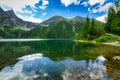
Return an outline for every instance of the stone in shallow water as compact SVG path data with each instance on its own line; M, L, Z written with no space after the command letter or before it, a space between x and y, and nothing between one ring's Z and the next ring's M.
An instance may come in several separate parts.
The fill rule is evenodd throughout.
M114 55L113 60L120 61L120 56L115 56Z

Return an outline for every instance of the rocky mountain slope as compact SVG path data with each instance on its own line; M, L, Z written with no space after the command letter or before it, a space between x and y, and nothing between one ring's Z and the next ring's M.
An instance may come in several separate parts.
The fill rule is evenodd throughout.
M26 21L23 20L16 16L16 15L13 10L5 11L1 8L0 9L0 24L10 25L11 26L16 27L14 26L28 27L34 27L38 25L38 24Z

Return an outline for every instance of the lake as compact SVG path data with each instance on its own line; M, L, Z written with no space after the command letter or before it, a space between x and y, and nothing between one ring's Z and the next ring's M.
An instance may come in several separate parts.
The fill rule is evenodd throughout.
M84 43L76 42L71 39L67 40L59 39L61 40L58 39L54 40L24 40L16 40L0 41L0 80L120 80L120 63L116 61L113 60L112 57L120 55L120 47L111 46L105 45L96 44Z

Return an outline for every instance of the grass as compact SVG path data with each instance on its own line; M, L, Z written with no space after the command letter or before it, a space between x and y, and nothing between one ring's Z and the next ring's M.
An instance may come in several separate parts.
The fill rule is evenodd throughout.
M113 42L118 40L118 38L108 35L103 35L95 39L94 40L94 41L99 42Z

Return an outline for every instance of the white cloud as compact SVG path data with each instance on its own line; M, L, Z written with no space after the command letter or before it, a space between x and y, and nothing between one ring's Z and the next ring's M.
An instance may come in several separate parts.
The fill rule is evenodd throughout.
M80 0L61 0L61 3L65 5L66 7L72 4L78 5L79 3L80 5Z
M46 9L48 4L49 4L49 1L47 0L42 0L42 5L38 7L41 9Z
M97 11L99 10L94 9L90 12L95 13L99 12Z
M89 13L90 12L90 8L88 8Z
M12 9L4 4L0 4L0 7L5 11L11 10Z
M38 18L34 18L33 15L29 16L27 16L17 15L18 17L26 21L37 23L41 23L42 21L42 19Z
M87 0L89 1L84 1L82 4L82 5L87 6L89 6L87 5L93 6L97 4L99 5L103 5L106 1L107 0Z
M48 14L45 12L41 14L44 16Z
M14 11L22 11L22 8L25 8L26 5L28 5L32 7L36 7L34 5L40 1L38 0L11 0L13 1L9 0L0 0L0 4L3 4L9 6L7 7L11 7Z
M32 11L28 10L26 10L26 9L21 12L23 13L32 14Z
M44 11L41 16L41 18L47 15L46 11L45 13Z
M97 4L103 5L104 4L106 0L89 0L88 2L91 6Z
M110 2L111 3L106 3L105 5L100 7L98 10L98 12L105 12L109 10L109 8L114 4Z
M96 20L106 23L107 14L100 16L96 18Z
M41 16L41 18L42 18L47 15L47 12L43 12Z
M113 5L114 4L110 2L105 4L105 2L108 0L87 0L89 1L85 1L81 4L85 6L85 7L89 5L91 6L88 8L88 11L91 13L103 12L107 12L109 8L109 7Z
M40 9L46 9L48 7L46 6L39 6Z
M104 5L100 5L94 8L89 10L91 13L95 13L100 12L98 13L102 12L106 12L110 9L109 8L114 4L110 2L108 3L107 3Z
M0 6L3 5L5 6L3 7L4 11L5 9L4 7L7 6L8 8L7 9L10 8L8 9L13 9L15 13L19 12L23 14L25 13L26 14L32 15L32 12L33 11L34 12L36 12L35 7L36 9L35 4L39 2L39 0L0 0ZM35 18L32 16L25 16L17 14L16 15L18 16L22 19L26 21L34 22L39 23L43 20L36 18ZM30 6L32 9L33 10L31 11L26 9L25 8L26 6ZM43 3L46 4L46 3L47 2ZM23 9L24 9L24 10L23 11Z
M87 0L89 1L85 1L81 4L85 6L85 7L89 5L92 6L88 8L88 11L91 13L106 12L110 9L109 8L114 4L112 2L104 3L108 0Z
M49 4L48 0L43 0L43 4L41 5L48 5Z
M84 5L86 8L88 6L88 2L83 2L82 5Z
M91 11L94 13L101 12L106 12L110 9L109 8L114 4L110 2L111 3L106 3L106 4L102 6L98 6L100 7L96 9L95 8Z

